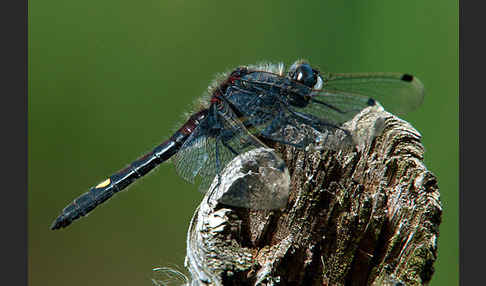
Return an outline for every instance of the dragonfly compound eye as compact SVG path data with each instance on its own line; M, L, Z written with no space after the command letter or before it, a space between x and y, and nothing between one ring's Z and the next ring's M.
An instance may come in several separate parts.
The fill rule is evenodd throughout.
M293 70L290 74L291 79L292 79L305 85L311 88L313 88L316 84L318 80L317 75L310 65L306 63L304 63L297 66L294 71Z

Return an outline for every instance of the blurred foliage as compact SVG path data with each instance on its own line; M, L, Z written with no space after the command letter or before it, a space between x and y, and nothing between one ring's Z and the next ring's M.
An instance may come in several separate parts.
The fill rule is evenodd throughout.
M183 267L186 231L193 212L201 198L195 187L178 177L171 164L164 164L147 177L65 230L49 231L49 225L62 208L73 199L167 138L216 74L243 64L251 64L263 61L282 61L288 64L299 58L306 58L323 70L342 72L402 71L414 74L421 79L428 92L420 109L404 117L421 132L426 150L425 163L438 177L444 211L439 240L439 254L432 285L458 285L458 241L458 1L452 1L217 1L92 1L29 1L29 134L29 285L151 285L152 268L163 266Z

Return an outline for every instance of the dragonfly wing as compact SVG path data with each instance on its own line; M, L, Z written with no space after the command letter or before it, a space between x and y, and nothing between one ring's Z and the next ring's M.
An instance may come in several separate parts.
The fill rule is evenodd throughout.
M175 167L180 176L193 184L197 175L201 176L201 181L198 189L204 193L209 187L216 176L219 175L226 165L237 156L251 150L261 147L268 148L263 143L250 133L234 114L228 106L223 104L224 108L209 116L195 129L174 157Z
M313 91L310 95L308 104L301 107L294 106L289 107L294 115L301 118L324 135L320 141L331 147L349 146L354 140L347 131L340 127L346 122L350 120L365 108L376 105L376 101L383 104L384 108L395 114L403 114L415 109L422 103L424 95L424 89L420 80L410 75L395 73L370 73L366 74L323 74L324 85L322 89ZM337 130L343 130L346 135L342 140L334 135Z
M324 105L318 102L323 102L332 106L334 108L326 108L326 111L333 115L336 122L349 119L364 108L371 105L376 101L383 105L386 110L398 115L402 115L416 109L423 101L425 92L424 87L420 80L412 75L400 73L365 73L361 74L323 74L324 85L322 89L312 93L312 99L317 105L312 106L318 108Z
M251 85L247 85L244 89L238 86L232 86L230 90L225 96L228 101L234 106L237 106L240 113L244 115L243 121L252 134L264 137L273 141L293 146L302 149L314 143L319 142L318 144L334 142L333 144L323 144L333 149L337 149L343 145L348 145L352 141L334 137L335 131L343 131L346 136L346 132L340 129L338 125L322 116L315 116L306 112L293 107L293 105L300 105L296 102L290 103L287 94L292 93L298 94L310 92L309 88L300 84L295 83L286 78L273 75L275 77L273 81L267 82L258 78L252 78ZM303 97L302 103L306 103ZM319 111L317 115L322 115Z
M180 177L191 183L194 183L197 176L203 167L207 165L210 155L207 151L211 142L211 141L204 129L198 126L187 139L176 154L172 157L176 170Z
M264 137L273 141L302 148L308 145L306 142L310 140L310 136L299 127L303 123L294 117L295 116L288 111L288 105L283 101L281 84L277 81L274 85L262 84L258 81L252 83L251 87L248 85L245 89L234 86L231 89L226 95L226 99L234 106L238 106L238 111L243 115L241 120L251 134Z

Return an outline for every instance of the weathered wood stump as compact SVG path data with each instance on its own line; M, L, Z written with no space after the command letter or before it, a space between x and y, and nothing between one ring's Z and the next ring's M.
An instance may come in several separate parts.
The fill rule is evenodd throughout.
M433 264L437 256L437 240L441 218L441 206L436 178L422 163L424 150L420 142L421 135L408 123L377 107L367 108L344 126L351 131L356 143L355 148L314 151L301 151L289 146L274 146L288 167L290 178L290 194L286 207L280 210L254 210L230 207L216 203L213 192L208 193L195 213L188 231L186 265L191 275L190 280L191 285L427 285L434 271Z

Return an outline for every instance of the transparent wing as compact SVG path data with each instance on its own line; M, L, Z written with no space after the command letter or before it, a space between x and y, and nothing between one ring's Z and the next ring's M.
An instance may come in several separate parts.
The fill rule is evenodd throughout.
M239 112L245 115L241 119L250 132L255 135L264 137L273 141L293 146L302 149L314 143L326 148L337 149L351 144L352 140L348 133L347 133L331 120L327 120L327 116L318 110L317 115L292 107L287 101L287 99L283 93L287 92L290 87L288 83L286 88L282 88L281 84L278 82L275 84L254 84L244 89L233 88L231 92L227 97L232 104L240 107ZM340 136L335 136L338 132ZM298 84L293 87L299 87Z
M311 103L308 110L312 114L317 114L313 109L325 111L328 115L327 117L337 123L342 123L350 119L364 108L371 105L376 101L383 105L386 110L398 115L402 115L415 109L423 103L424 93L424 89L423 85L418 78L408 74L398 73L364 73L360 74L323 74L324 85L322 89L312 93Z
M176 170L181 177L194 184L196 176L201 176L201 183L198 190L205 193L216 176L220 174L224 167L235 157L250 150L260 147L266 147L262 142L252 135L247 130L231 111L227 105L223 110L219 110L213 114L208 116L193 132L174 157L174 161Z
M211 143L204 129L203 129L198 126L184 143L176 154L172 158L177 172L182 178L191 183L194 183L196 177L204 166L208 164L210 154L207 150Z

